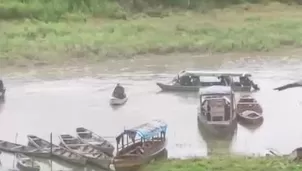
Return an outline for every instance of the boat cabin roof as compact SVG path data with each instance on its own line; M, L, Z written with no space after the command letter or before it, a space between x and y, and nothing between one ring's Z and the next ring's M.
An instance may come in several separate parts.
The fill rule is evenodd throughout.
M130 138L134 138L138 136L141 138L148 139L149 139L157 135L162 132L166 133L167 128L167 124L164 121L160 120L152 120L152 121L138 126L133 128L124 130L124 132L120 134L120 135L116 137L116 141L119 142L119 141L126 133Z
M202 88L199 89L199 95L204 95L202 96L209 95L231 95L233 92L230 86L222 86L216 85L218 86L213 86Z
M213 77L224 76L241 77L239 76L247 77L251 77L252 75L250 73L246 72L231 72L215 71L217 72L213 71L201 71L203 70L197 71L184 70L180 72L179 73L180 76L186 76L184 75L191 76L206 76Z

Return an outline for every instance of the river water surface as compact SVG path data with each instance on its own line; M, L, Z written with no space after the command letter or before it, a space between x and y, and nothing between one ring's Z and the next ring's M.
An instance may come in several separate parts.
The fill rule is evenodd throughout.
M54 68L41 75L39 70L30 70L30 72L13 74L5 73L4 78L7 89L7 96L6 103L0 108L0 139L23 144L27 143L26 135L33 134L48 139L51 132L53 133L54 143L58 143L58 135L62 133L69 133L75 135L75 128L81 126L88 128L103 136L113 137L119 133L125 128L129 128L154 119L164 119L168 124L168 158L181 158L207 155L207 143L199 132L197 124L197 113L198 97L197 93L162 93L155 83L158 81L169 82L179 70L186 69L245 71L253 73L253 79L262 90L253 94L261 104L264 110L264 123L257 130L251 130L239 125L237 132L229 146L225 150L232 153L249 155L254 154L264 155L268 148L273 148L286 155L302 143L302 97L298 95L302 93L302 89L297 88L279 92L272 90L274 87L302 78L302 59L295 55L286 57L282 56L256 56L250 57L246 55L207 56L191 55L176 55L172 57L163 58L159 56L155 57L146 57L135 60L115 61L109 61L100 66L60 69ZM109 104L109 98L114 87L117 82L121 83L125 88L130 100L125 105L118 108L112 108ZM12 156L1 155L2 164L8 167L12 166ZM68 76L63 76L65 71L75 73ZM56 171L62 167L54 165ZM50 164L44 162L45 168ZM114 139L108 138L114 143Z

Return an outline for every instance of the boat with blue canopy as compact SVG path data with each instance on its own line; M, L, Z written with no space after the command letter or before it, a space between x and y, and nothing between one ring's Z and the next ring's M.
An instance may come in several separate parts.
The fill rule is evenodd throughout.
M138 126L133 128L124 130L121 134L116 137L117 147L116 146L117 152L116 156L114 159L114 166L115 170L132 170L137 169L143 165L146 164L160 156L165 150L166 146L166 137L167 125L164 121L160 120L151 120L153 121Z

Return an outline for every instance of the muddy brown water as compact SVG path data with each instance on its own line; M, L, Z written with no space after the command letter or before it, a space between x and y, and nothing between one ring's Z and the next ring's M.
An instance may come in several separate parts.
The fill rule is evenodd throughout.
M262 155L266 153L268 148L277 149L281 154L286 154L302 144L302 97L298 95L302 93L302 87L279 92L271 90L277 86L302 78L302 58L293 52L290 56L277 55L271 56L262 56L255 54L255 56L241 55L210 56L190 55L177 55L165 58L160 56L118 61L108 61L101 65L94 65L77 67L55 68L44 70L40 69L18 72L3 72L2 74L7 87L7 94L6 103L1 107L0 120L0 139L15 142L17 132L17 142L23 144L27 143L26 135L33 134L48 139L51 132L53 133L54 142L58 143L58 135L62 133L69 133L75 135L75 128L81 126L88 128L103 136L113 137L119 133L125 128L130 128L153 119L164 119L168 124L168 158L181 158L201 156L207 156L207 146L218 145L211 148L222 149L230 153L249 155L253 154ZM252 130L240 125L231 142L225 146L223 142L207 144L197 128L197 112L198 98L197 93L161 93L159 88L154 84L158 81L165 82L170 81L178 71L186 68L193 69L238 71L247 71L253 73L253 80L261 86L261 91L253 94L263 107L264 113L264 122L258 129ZM118 108L112 108L109 104L109 98L114 87L117 82L123 84L130 99L125 105ZM7 167L13 167L13 157L3 153L1 159L3 165ZM42 166L45 170L49 170L50 163L43 161ZM63 169L63 165L53 164L53 170ZM73 168L69 165L66 169L85 170L82 168ZM114 139L108 138L114 143Z

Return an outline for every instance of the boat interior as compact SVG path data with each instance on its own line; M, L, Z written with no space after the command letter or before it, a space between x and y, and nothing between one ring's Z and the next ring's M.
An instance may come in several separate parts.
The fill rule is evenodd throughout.
M81 131L77 131L77 132L80 138L81 137L83 139L85 139L87 141L92 141L92 142L94 141L99 143L99 144L103 142L105 140L103 139L102 138L98 136L99 137L94 136L94 133L85 129L86 130Z
M25 166L31 168L40 168L39 164L37 163L32 159L26 156L23 156L19 158L20 162Z
M133 135L129 134L121 134L121 135L117 137L117 151L118 149L117 155L115 158L119 159L131 157L135 157L148 156L154 153L155 153L163 148L165 144L165 134L166 133L162 132L160 134L153 137L149 139L140 138L136 139L134 139Z
M0 146L7 149L22 151L37 151L37 149L33 147L20 145L18 144L11 143L6 141L0 141Z
M257 112L258 113L262 113L262 109L259 103L252 97L248 95L246 96L242 96L238 102L237 104L237 108L236 109L237 113L241 113L248 110Z
M224 97L213 96L215 97L206 97L202 100L201 107L201 114L204 115L209 123L214 122L221 122L221 123L230 121L231 119L232 121L231 109L231 105L230 101L227 97L223 96Z
M35 144L42 148L46 148L50 147L50 143L45 140L42 139L35 136L29 136ZM53 146L55 146L54 144Z
M87 130L88 129L82 128L77 128L77 130L76 130L78 134L81 138L88 139L92 138L93 137L92 132Z
M79 158L80 156L75 153L72 152L66 149L62 148L54 148L53 151L53 153L60 155L62 155L66 157L73 158Z
M78 145L82 145L80 144L87 145L78 138L68 135L61 135L61 137L65 144L70 145L70 144L73 145L71 144Z

